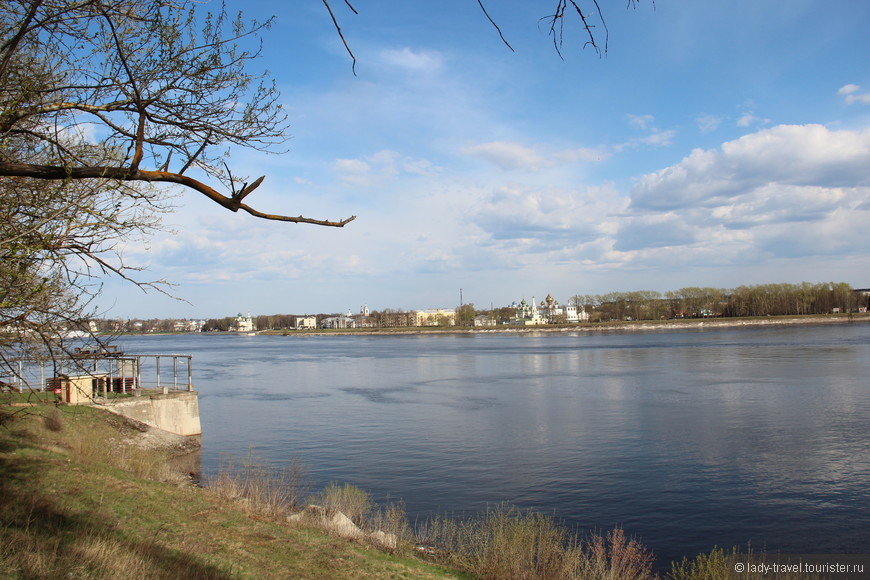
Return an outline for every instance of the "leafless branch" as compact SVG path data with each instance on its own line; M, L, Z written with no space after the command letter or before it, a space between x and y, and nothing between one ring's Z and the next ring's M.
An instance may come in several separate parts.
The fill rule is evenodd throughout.
M323 2L326 7L333 22L333 24L347 52L350 56L352 60L352 71L355 77L356 75L355 68L357 60L349 46L344 36L338 21L329 3L329 0L323 0ZM357 12L349 2L345 0L345 4L356 14L358 14Z
M176 173L161 171L134 170L124 167L101 166L93 167L68 167L0 162L0 176L28 177L47 180L110 179L124 181L133 181L175 183L197 191L222 206L234 212L240 209L256 217L269 220L337 227L342 227L354 220L356 216L336 221L313 219L300 216L287 216L266 213L256 210L240 201L262 183L264 177L259 178L255 182L229 197L223 195L211 187L193 178Z
M493 26L497 31L503 43L513 52L515 52L512 46L508 42L505 38L500 28L496 23L490 16L487 11L484 5L482 0L477 0L480 7L484 14L488 20Z

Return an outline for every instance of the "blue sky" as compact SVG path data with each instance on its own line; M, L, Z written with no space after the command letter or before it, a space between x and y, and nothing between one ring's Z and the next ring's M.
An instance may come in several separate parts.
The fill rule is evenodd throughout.
M485 2L515 53L506 48L474 0L352 2L360 14L354 16L340 0L332 4L357 60L356 74L321 1L227 0L228 7L255 18L278 17L264 38L263 57L257 64L276 78L290 122L290 140L278 156L234 150L230 164L234 172L267 179L247 200L261 211L326 219L359 216L344 229L266 222L225 210L192 192L181 193L165 223L172 231L124 248L126 262L147 267L146 277L169 279L180 302L110 281L99 303L109 317L219 317L242 311L256 314L356 311L361 307L415 309L458 306L460 294L481 309L551 294L562 302L577 294L784 282L846 281L857 287L870 287L870 64L870 3L811 1L648 2L626 9L625 2L600 1L610 34L606 59L583 47L579 29L567 30L561 60L541 19L556 2Z

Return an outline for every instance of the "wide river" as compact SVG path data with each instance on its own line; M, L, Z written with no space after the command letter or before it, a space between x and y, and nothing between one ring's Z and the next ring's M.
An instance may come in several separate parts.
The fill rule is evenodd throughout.
M223 456L244 457L249 451L279 467L295 457L309 467L315 488L331 481L350 482L370 492L378 501L403 498L411 520L436 513L472 514L502 501L552 514L573 530L608 530L618 525L653 549L660 564L721 546L739 545L789 553L865 553L870 543L870 323L809 326L778 326L623 333L505 333L380 336L245 336L225 334L127 337L121 341L127 352L192 354L194 383L199 392L203 432L202 471L214 474Z

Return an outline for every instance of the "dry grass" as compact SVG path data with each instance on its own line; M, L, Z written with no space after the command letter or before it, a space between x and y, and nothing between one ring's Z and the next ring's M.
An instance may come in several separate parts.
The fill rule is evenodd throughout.
M386 578L455 579L461 575L404 554L388 555L302 525L291 526L230 504L207 489L172 485L135 476L117 465L136 463L135 456L154 452L126 445L134 435L130 426L95 409L60 408L61 431L53 431L44 418L45 408L12 416L0 407L0 416L9 417L0 429L0 578L53 579L57 578L138 579L188 578L192 579L269 578L380 580ZM252 472L262 476L268 471L246 461Z
M313 497L311 503L322 506L329 512L341 512L353 521L353 523L362 528L366 526L374 505L369 494L355 486L347 483L341 484L330 482L324 489Z
M220 497L238 502L247 512L274 519L278 519L298 509L302 504L309 490L308 469L293 457L287 467L281 468L272 466L253 454L252 449L247 456L240 461L228 456L222 460L217 476L206 481L206 487Z
M693 558L685 558L680 562L673 562L668 576L669 580L766 580L773 577L779 580L817 580L833 577L828 575L800 572L780 569L775 572L769 569L765 570L753 567L752 564L764 563L771 564L780 560L776 555L768 557L764 552L759 553L754 551L750 545L744 551L735 546L729 551L719 548L714 548L709 554L700 554ZM854 577L843 573L842 577Z
M59 410L57 408L53 409L49 409L43 416L43 423L48 430L57 433L63 431L64 425L62 416Z
M427 522L420 532L419 540L430 547L436 558L450 565L469 572L482 579L555 580L587 579L592 580L640 580L652 578L653 555L636 540L626 538L622 530L616 529L605 536L593 535L583 542L555 522L553 518L531 510L524 511L512 506L501 504L474 518L461 520L440 517Z
M595 534L590 535L580 548L580 552L573 560L575 568L571 577L592 580L618 579L625 580L641 580L653 577L651 571L654 561L654 557L651 551L634 538L627 537L622 529L616 528L605 535Z

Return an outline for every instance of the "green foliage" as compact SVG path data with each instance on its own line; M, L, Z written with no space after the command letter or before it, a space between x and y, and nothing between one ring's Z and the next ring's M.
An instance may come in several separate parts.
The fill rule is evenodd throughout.
M456 309L456 326L473 326L475 317L477 313L473 303L462 305Z

